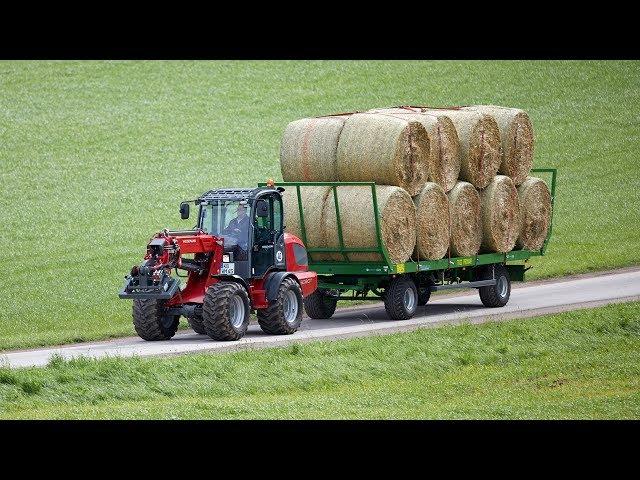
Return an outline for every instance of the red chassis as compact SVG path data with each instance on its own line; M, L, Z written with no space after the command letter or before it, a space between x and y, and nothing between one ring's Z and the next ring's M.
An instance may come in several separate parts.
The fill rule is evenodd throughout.
M223 260L224 239L195 230L186 234L164 230L153 237L144 260L154 264L149 267L154 277L159 280L163 271L168 276L173 268L189 270L187 283L183 291L178 290L166 303L166 307L178 307L182 305L202 304L207 290L212 285L221 281L236 281L246 287L252 309L258 310L267 308L269 304L267 297L267 287L274 275L295 278L301 289L304 298L313 293L317 287L317 273L308 271L308 266L297 264L294 253L294 244L304 248L303 242L297 237L289 233L284 234L286 266L286 271L270 269L260 278L243 279L219 274ZM182 257L186 254L194 254L194 260ZM134 267L133 275L138 275L138 267ZM161 248L153 249L154 244Z

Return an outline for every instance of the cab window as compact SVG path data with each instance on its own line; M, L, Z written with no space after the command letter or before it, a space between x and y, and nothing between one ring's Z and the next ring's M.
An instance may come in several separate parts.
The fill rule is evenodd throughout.
M282 216L282 202L280 198L271 197L273 217L273 222L274 230L278 232L282 232L282 225L283 221Z

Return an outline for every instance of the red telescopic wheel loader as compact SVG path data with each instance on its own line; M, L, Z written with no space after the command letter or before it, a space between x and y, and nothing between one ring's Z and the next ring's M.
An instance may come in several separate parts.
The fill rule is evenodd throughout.
M248 189L221 189L208 191L196 200L180 203L181 219L189 218L190 202L199 208L197 226L192 230L171 231L166 229L154 236L149 243L142 263L133 267L119 295L121 299L133 299L133 321L136 332L146 341L169 340L176 333L180 316L185 316L193 330L217 340L228 341L242 339L248 327L251 313L255 311L260 327L268 334L292 334L299 328L303 313L303 300L317 289L317 274L309 271L306 248L300 239L284 231L284 217L281 186L276 189L270 181L267 187ZM186 287L180 288L181 278L186 278ZM187 273L180 276L179 269ZM173 270L177 277L170 276Z

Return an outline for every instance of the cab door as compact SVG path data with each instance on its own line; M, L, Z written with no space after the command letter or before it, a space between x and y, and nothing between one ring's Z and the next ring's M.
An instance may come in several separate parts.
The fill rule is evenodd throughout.
M285 264L284 251L284 244L282 226L282 201L279 193L275 192L272 194L260 196L255 202L254 211L252 264L254 277L262 277L270 268L275 267L279 269L284 268Z

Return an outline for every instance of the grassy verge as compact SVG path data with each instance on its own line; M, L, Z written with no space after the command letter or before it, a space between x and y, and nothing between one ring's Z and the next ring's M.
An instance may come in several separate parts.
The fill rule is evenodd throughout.
M558 191L554 230L547 257L533 259L532 279L640 263L640 179L636 173L640 130L640 62L529 61L421 62L88 62L28 62L0 61L0 224L0 248L9 254L0 255L0 267L7 279L0 283L0 309L3 313L0 350L81 341L134 334L130 317L130 304L116 298L124 274L141 259L148 238L162 227L192 227L192 221L180 222L177 203L215 187L253 185L270 177L281 179L278 160L281 133L289 121L306 116L400 104L448 105L482 103L519 106L530 113L536 133L535 166L559 167Z
M0 418L640 418L640 302L636 302L528 319L475 326L447 327L385 336L297 345L284 348L209 355L197 355L163 359L53 360L47 368L22 370L0 369Z

